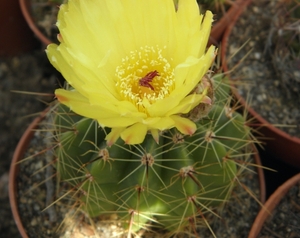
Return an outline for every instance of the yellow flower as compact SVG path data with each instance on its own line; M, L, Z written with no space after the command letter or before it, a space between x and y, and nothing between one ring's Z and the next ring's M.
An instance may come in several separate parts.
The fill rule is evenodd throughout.
M184 134L193 134L197 127L190 119L180 116L187 113L201 102L206 103L210 102L205 89L202 94L191 93L210 67L217 51L213 45L205 53L212 22L212 13L207 11L205 16L200 15L196 0L180 0L176 11L173 0L69 0L67 4L61 5L57 23L60 33L58 37L60 45L50 44L46 50L49 60L62 74L71 86L68 90L60 89L55 91L57 99L79 115L97 120L100 126L112 128L106 139L109 146L120 137L128 144L137 144L143 141L147 132L151 132L156 141L160 131L175 127Z

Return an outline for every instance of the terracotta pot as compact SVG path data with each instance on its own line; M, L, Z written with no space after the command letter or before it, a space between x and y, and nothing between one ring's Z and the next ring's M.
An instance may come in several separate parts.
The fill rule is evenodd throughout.
M300 173L287 180L284 184L283 184L279 187L277 189L269 198L262 209L261 207L261 209L256 218L250 231L249 236L248 238L257 238L266 220L271 216L272 212L289 190L300 181Z
M11 1L4 0L0 0L0 23L1 21L0 28L0 56L8 57L9 56L13 56L33 50L39 46L38 41L37 41L27 25L23 17L19 7L18 0L9 0Z
M275 127L271 124L258 113L250 106L246 103L246 99L241 96L233 86L232 89L233 93L241 105L249 111L249 114L256 120L251 123L255 129L259 131L261 136L262 135L267 139L261 139L264 143L264 148L273 156L293 166L300 168L300 138L292 136L280 129ZM222 65L225 73L229 71L226 58L227 51L229 47L229 37L235 25L243 11L240 11L235 17L232 22L225 31L222 42L221 53ZM248 5L252 0L246 0Z
M222 39L222 37L225 31L236 16L239 12L243 11L244 8L248 5L251 0L235 0L232 5L228 10L213 26L210 37L209 44L209 45L212 44L217 45Z
M10 169L9 178L9 193L10 203L14 219L18 229L20 233L23 238L28 238L26 231L21 221L20 215L18 211L17 190L17 183L16 179L18 175L19 170L19 166L18 162L23 159L26 151L30 142L34 135L34 130L38 128L39 124L44 118L48 110L46 110L38 117L31 123L21 138L18 144L14 153ZM261 161L258 152L254 146L255 155L254 159L257 166L257 172L259 180L260 193L260 197L259 199L262 204L264 204L266 196L266 191L264 173L261 165Z
M45 46L50 45L48 44L52 43L50 39L42 33L35 23L33 18L31 14L30 5L30 0L19 0L19 5L20 3L21 10L26 21L31 30L33 31L36 36L43 44Z

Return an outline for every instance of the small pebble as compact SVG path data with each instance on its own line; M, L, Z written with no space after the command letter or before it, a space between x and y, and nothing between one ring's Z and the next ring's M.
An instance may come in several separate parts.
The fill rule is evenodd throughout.
M37 221L34 217L34 219L32 219L30 223L32 227L33 226L36 226L37 225Z
M261 53L259 52L255 52L254 54L254 58L258 60L261 58Z

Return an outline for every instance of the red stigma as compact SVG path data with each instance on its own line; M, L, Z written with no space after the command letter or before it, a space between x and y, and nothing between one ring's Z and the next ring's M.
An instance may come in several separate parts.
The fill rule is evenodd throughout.
M149 83L152 82L153 78L160 75L159 74L156 70L154 71L152 71L147 74L145 75L147 76L145 76L139 80L139 85L144 87L148 87L153 90L154 90L154 87Z

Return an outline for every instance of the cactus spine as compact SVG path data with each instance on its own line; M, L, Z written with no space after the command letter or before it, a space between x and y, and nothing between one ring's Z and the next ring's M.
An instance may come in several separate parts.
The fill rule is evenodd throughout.
M53 119L55 127L54 136L58 143L56 151L58 176L62 180L70 183L79 208L91 217L115 213L124 225L126 232L130 235L142 228L147 229L151 226L160 226L168 230L172 234L188 231L195 233L199 223L209 224L205 217L207 213L215 213L215 209L223 205L229 197L233 188L236 184L236 179L239 173L239 164L243 164L245 150L250 142L250 130L245 124L245 117L230 108L230 98L227 85L222 75L205 76L209 82L208 94L214 99L211 107L200 105L187 116L197 121L197 131L191 136L184 136L175 129L164 131L160 134L158 144L149 134L141 145L126 145L120 138L116 143L109 147L104 139L109 130L99 127L96 121L76 115L63 105L57 105Z

